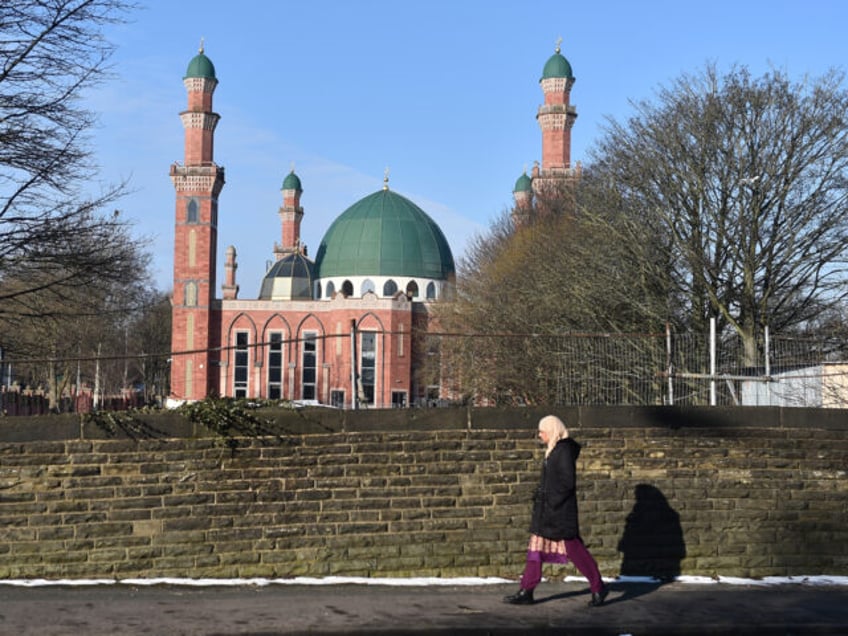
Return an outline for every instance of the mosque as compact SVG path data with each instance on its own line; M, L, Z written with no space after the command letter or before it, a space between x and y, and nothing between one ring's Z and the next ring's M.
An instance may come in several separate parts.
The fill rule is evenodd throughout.
M218 82L213 64L202 49L189 63L183 81L187 94L187 109L180 114L184 129L184 162L171 165L169 173L176 191L172 315L171 403L198 400L209 396L298 401L344 408L401 408L445 397L437 368L434 374L432 360L437 351L425 336L434 328L433 306L449 301L455 281L454 257L442 230L417 204L390 189L387 177L382 188L352 204L327 229L312 261L299 237L305 209L301 206L302 182L293 170L282 181L281 242L273 245L274 261L262 279L258 299L239 299L236 247L228 246L224 253L224 279L219 298L216 293L218 197L224 185L224 168L213 161L214 135L219 116L213 109L213 94ZM580 177L570 164L570 131L577 113L568 101L574 80L571 66L558 47L545 65L540 82L546 100L536 115L542 130L542 163L519 177L514 189L516 222L526 222L532 214L533 201L553 182Z

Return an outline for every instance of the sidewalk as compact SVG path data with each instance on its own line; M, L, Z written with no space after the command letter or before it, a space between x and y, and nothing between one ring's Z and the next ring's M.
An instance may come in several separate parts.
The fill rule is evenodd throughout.
M480 635L547 634L633 636L722 634L793 635L848 634L848 587L791 585L769 586L673 583L661 586L644 583L612 583L607 603L601 608L587 608L588 590L583 583L543 582L536 592L537 603L532 606L513 606L502 603L503 596L516 590L516 584L404 587L374 585L289 585L210 587L112 585L26 588L0 585L0 634L23 636L137 636L204 636L310 634L443 634Z

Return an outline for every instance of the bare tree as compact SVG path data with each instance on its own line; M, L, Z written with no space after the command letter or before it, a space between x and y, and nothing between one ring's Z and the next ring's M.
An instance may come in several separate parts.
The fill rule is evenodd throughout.
M589 332L628 334L661 329L664 321L664 287L638 268L637 253L594 219L574 212L576 202L583 206L591 199L572 183L564 189L560 205L549 195L545 203L545 213L536 215L533 222L515 228L506 215L494 223L487 236L479 237L460 264L455 302L439 307L439 323L454 336L444 338L440 350L450 377L446 377L446 384L460 388L463 399L482 399L503 403L581 403L587 396L580 394L592 371L605 368L620 379L609 382L612 392L600 401L628 402L626 383L616 369L622 365L622 358L601 359L585 336ZM642 347L645 340L632 338L627 346ZM653 377L656 367L644 372ZM631 401L645 401L642 396Z
M88 290L104 281L111 283L126 279L141 244L126 233L126 223L111 208L124 191L124 184L106 188L93 197L82 193L96 173L86 136L96 117L80 105L84 92L108 76L107 62L114 47L103 38L101 28L119 20L132 6L122 0L22 0L0 3L0 322L12 323L45 315L42 311L66 313L71 307L44 301L45 290L58 300L73 298L75 290Z
M848 295L845 265L848 248L848 102L842 74L833 70L821 77L792 82L779 70L754 79L745 67L737 67L722 75L710 64L698 75L685 75L658 91L655 101L634 103L635 114L623 123L610 120L591 162L598 195L590 212L625 243L637 249L647 227L661 238L662 255L643 267L666 267L671 286L668 297L669 316L685 327L704 333L708 319L718 317L721 330L728 329L742 337L744 363L752 367L758 363L758 342L766 325L778 331L799 327Z
M46 277L62 274L62 269L47 274L22 262L20 270L7 276L4 286L4 320L8 326L2 333L4 345L18 361L17 371L28 384L42 387L49 395L51 407L55 409L71 386L83 384L100 388L103 394L118 394L136 381L130 368L135 350L134 325L148 310L148 305L158 303L161 294L152 292L148 271L148 255L135 247L127 226L109 227L109 236L99 234L79 237L79 253L99 251L105 259L110 253L125 269L122 276L114 280L93 277L89 286L61 285L48 278L51 284L39 285ZM105 248L86 247L91 241L104 241ZM19 289L24 289L27 293L15 294Z
M135 355L128 370L136 382L143 384L145 401L150 403L169 394L170 369L171 323L172 316L170 294L157 291L149 290L143 295L147 303L132 317L129 326L129 346Z

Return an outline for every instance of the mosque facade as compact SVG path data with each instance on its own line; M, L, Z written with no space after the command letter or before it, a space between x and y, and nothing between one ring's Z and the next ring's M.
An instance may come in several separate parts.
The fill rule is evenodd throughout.
M224 168L214 161L214 134L220 116L213 110L213 95L218 82L214 66L202 49L189 63L183 82L187 92L187 109L180 114L184 129L184 161L171 164L170 175L176 191L172 309L171 403L198 400L211 396L294 401L351 409L405 407L444 397L432 359L437 352L426 335L434 326L434 304L449 301L455 281L455 263L450 247L440 227L416 204L389 188L387 178L382 188L352 204L327 228L313 261L299 238L305 208L301 207L302 181L294 171L284 177L280 209L281 241L273 246L274 261L262 279L258 298L239 299L236 249L230 245L224 252L224 280L218 297L216 279L218 248L218 197L224 185ZM571 68L558 49L544 67L542 85L546 100L538 115L543 137L542 165L518 180L514 191L517 209L529 205L548 181L574 175L570 167L570 129L576 115L568 97L573 80Z

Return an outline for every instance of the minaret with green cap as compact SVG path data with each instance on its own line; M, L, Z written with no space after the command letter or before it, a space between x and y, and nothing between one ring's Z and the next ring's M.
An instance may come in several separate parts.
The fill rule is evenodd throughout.
M213 162L214 132L220 116L212 110L212 96L217 84L214 66L205 54L202 43L199 52L190 62L183 80L188 96L188 108L180 114L184 129L184 162L171 164L170 175L176 191L173 294L172 299L172 342L171 389L173 398L188 400L204 399L215 389L209 369L216 362L208 351L215 345L212 327L211 310L215 297L218 198L224 183L224 169Z
M527 224L531 218L533 206L533 194L532 181L525 170L517 180L513 190L514 204L512 213L513 221L516 226L521 226Z
M576 108L569 103L571 89L575 81L570 63L560 52L561 38L557 43L554 55L549 58L544 67L540 83L544 96L544 104L539 107L537 118L542 131L542 156L541 175L543 179L568 175L571 167L571 129L577 117Z
M274 247L275 258L279 260L289 253L305 253L305 247L301 242L300 234L301 224L304 212L300 204L300 200L302 192L302 187L300 179L295 172L293 165L290 172L284 179L281 188L283 203L278 212L280 218L282 231L282 243Z

